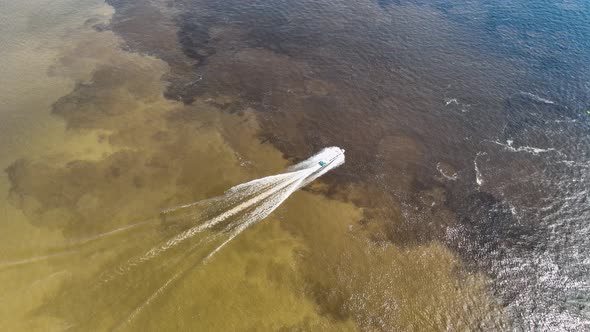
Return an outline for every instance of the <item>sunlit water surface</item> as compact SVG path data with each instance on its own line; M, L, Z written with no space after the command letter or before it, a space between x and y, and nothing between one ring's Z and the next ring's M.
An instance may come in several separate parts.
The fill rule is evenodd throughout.
M350 2L178 1L172 4L156 1L31 1L24 3L0 0L0 168L6 169L0 180L0 328L4 330L348 330L406 331L477 330L583 330L589 328L588 244L590 143L588 139L588 5L577 1L526 7L509 3L372 1ZM264 190L233 195L229 188L274 174L332 144L346 148L347 163L298 192L299 174L265 184ZM228 217L208 228L198 228L221 215ZM166 210L191 202L199 202L178 210Z

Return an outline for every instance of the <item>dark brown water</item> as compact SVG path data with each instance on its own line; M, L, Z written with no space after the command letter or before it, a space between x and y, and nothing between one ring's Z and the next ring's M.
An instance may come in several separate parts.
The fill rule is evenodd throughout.
M6 311L6 328L69 327L73 329L122 327L126 329L293 330L472 330L575 331L589 329L589 208L588 199L590 156L588 101L590 9L583 1L525 4L497 1L199 1L110 1L115 13L99 2L81 5L64 3L45 21L31 14L21 30L10 29L14 55L24 48L17 42L35 37L45 42L21 54L48 49L43 74L67 81L61 91L42 90L47 105L21 119L14 110L26 110L32 87L13 88L2 95L18 97L0 115L10 123L30 123L43 116L57 122L49 137L27 124L32 143L13 143L25 135L17 131L5 135L6 192L11 192L4 211L12 225L5 237L28 240L5 243L1 270L7 294L33 288L30 298ZM132 247L143 248L168 233L154 230L109 238L93 247L71 247L71 243L156 216L161 208L215 196L233 185L275 172L332 144L346 148L347 164L292 198L263 223L247 231L206 266L174 265L179 254L162 255L162 276L150 268L122 276L124 281L87 290L88 286L126 259ZM128 315L175 271L190 271L158 301L150 302L138 316ZM52 44L34 26L58 27L63 17L70 17ZM77 258L45 258L63 254L64 247ZM15 12L37 12L34 7L11 9ZM7 82L17 87L19 70ZM133 283L146 284L145 289L134 290Z

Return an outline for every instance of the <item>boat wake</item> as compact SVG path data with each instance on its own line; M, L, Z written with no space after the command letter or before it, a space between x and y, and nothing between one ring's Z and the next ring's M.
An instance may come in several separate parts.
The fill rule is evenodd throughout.
M103 326L110 329L116 329L126 326L177 281L198 266L205 263L244 230L265 218L277 208L293 193L324 174L345 163L344 150L337 147L324 148L317 154L291 167L284 173L258 179L232 187L220 196L205 200L179 206L162 211L159 220L144 222L88 239L77 245L76 250L69 249L68 253L74 251L81 255L92 257L93 252L113 244L113 237L128 234L116 241L121 247L116 254L116 264L109 263L97 273L69 286L68 297L56 299L60 304L67 303L68 308L78 303L92 301L94 313L90 315L81 314L72 319L77 328ZM61 255L54 254L44 257L4 264L8 266L18 266ZM98 273L100 282L95 282ZM59 307L54 303L47 306ZM103 245L98 244L107 238Z

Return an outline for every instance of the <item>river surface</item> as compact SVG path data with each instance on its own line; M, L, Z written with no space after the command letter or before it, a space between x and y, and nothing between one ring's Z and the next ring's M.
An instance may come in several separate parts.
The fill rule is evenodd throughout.
M589 331L590 319L590 4L581 0L523 2L474 0L463 1L345 0L324 1L194 0L50 0L0 1L0 198L0 331L116 330L140 331ZM281 172L330 145L346 149L346 163L285 199L265 200L294 183L288 176L252 191L248 185L234 186ZM222 227L198 228L219 216L230 216ZM189 211L168 209L194 202Z

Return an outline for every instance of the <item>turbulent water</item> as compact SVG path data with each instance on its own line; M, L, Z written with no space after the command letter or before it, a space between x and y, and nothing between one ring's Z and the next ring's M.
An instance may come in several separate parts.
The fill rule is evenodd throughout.
M590 116L588 112L590 81L590 6L584 1L408 1L367 0L357 1L160 0L0 1L0 168L4 169L0 185L0 330L244 330L427 331L454 330L581 331L590 329L590 205ZM313 182L309 182L344 162L339 147L324 151L307 161L301 160L333 144L346 149L347 163Z

